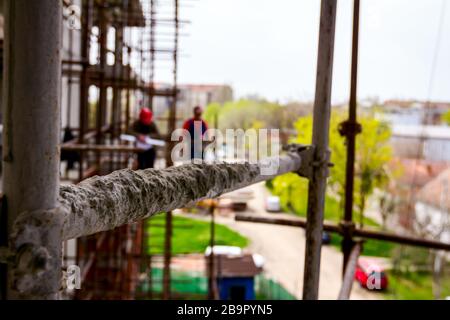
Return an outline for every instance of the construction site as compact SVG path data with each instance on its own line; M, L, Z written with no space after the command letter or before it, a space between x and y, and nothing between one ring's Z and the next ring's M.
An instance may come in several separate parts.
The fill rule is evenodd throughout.
M257 160L209 161L192 156L185 161L173 158L179 141L173 134L181 129L190 130L190 121L202 120L195 112L203 112L209 129L249 129L236 120L213 112L215 107L233 111L233 92L229 85L179 83L180 60L186 54L181 44L189 39L189 8L203 5L200 0L2 0L0 46L2 139L0 243L0 296L2 300L28 299L71 300L242 300L403 299L398 291L389 291L385 273L398 265L372 248L395 248L404 260L410 247L425 254L423 269L406 267L408 273L419 271L430 277L430 299L449 297L450 206L448 187L443 181L450 176L450 148L438 147L443 159L427 159L427 145L437 130L403 131L393 126L389 131L394 157L374 166L374 174L364 171L359 151L368 148L367 155L376 153L357 138L373 129L357 96L360 10L360 0L352 0L351 38L350 91L339 121L335 121L332 97L337 0L321 0L313 102L293 117L283 113L287 125L266 125L269 130L280 129L279 152ZM423 127L432 126L450 108L450 104L435 104L425 101ZM363 215L364 211L387 211L389 196L397 192L405 199L398 207L399 217L392 224L379 213ZM422 216L420 204L439 210L438 233L433 235L434 218L423 218L422 233L411 231ZM403 163L404 179L376 169L393 167L395 161ZM361 256L372 256L382 268L365 272ZM137 129L146 116L158 130L141 132ZM301 178L301 192L295 193L295 182L288 186L281 177ZM450 142L449 124L437 134L437 141ZM340 198L335 221L329 220L336 193ZM378 209L373 209L368 193L381 194ZM302 215L295 217L296 197L302 199ZM309 110L310 123L303 128L301 120L304 110ZM389 273L389 286L400 286L395 273ZM306 127L311 141L295 137ZM244 114L242 123L250 123L257 112ZM391 101L397 116L407 109ZM341 190L330 187L338 178L343 181ZM411 143L410 156L399 154ZM294 191L286 207L283 196ZM369 277L362 285L359 273ZM215 148L223 147L215 135ZM381 127L373 136L382 136ZM151 161L144 157L153 151Z

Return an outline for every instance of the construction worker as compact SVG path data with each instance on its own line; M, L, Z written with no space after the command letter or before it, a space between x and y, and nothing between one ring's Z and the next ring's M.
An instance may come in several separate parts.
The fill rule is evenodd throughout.
M191 160L196 159L203 159L204 155L203 154L203 139L204 135L208 128L207 124L202 118L203 109L199 106L196 106L193 110L193 117L184 122L183 128L189 132L190 138L190 156Z
M156 153L155 146L150 144L149 145L145 138L149 137L153 139L159 139L160 135L156 125L153 120L153 114L151 110L147 108L142 108L139 115L139 119L135 121L132 125L131 129L131 133L136 137L137 146L145 150L138 153L138 169L142 169L153 168L156 157Z

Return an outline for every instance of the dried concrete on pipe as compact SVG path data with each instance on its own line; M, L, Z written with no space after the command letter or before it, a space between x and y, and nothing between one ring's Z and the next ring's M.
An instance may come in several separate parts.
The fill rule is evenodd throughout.
M134 171L129 169L120 170L105 176L98 176L85 180L77 185L63 186L60 191L60 204L64 215L63 238L65 240L113 229L119 226L135 222L158 213L180 208L196 201L207 198L213 198L225 193L262 181L287 172L298 171L301 164L301 157L294 152L283 156L275 158L270 158L256 164L242 163L188 164L160 170L150 169ZM277 169L266 175L261 174L267 166L268 161L277 165Z

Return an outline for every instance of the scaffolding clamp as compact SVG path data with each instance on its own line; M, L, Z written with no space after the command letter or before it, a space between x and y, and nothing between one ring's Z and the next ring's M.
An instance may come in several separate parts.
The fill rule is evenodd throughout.
M344 238L348 239L352 239L355 231L356 227L355 223L352 221L342 220L341 222L340 220L339 226L342 234Z
M354 136L362 132L362 128L361 124L355 121L347 120L340 123L338 128L338 132L339 132L341 136L346 137L351 135Z
M308 179L312 178L314 163L313 165L314 150L314 146L310 145L298 144L289 144L283 147L284 150L290 153L298 154L301 159L301 164L297 174Z
M319 167L326 166L327 168L335 166L329 161L331 153L329 149L326 152L325 159L322 161L317 161L314 159L315 155L315 149L314 145L292 144L287 144L283 149L291 153L294 153L299 155L301 159L301 164L297 174L309 180L313 178L314 171ZM328 177L329 173L327 169L326 174Z

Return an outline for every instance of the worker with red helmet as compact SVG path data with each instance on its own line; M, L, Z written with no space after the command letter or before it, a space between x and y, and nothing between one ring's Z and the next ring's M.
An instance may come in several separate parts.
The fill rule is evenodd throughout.
M148 108L145 107L140 110L139 119L135 121L132 125L131 129L131 133L136 136L137 143L142 145L146 145L146 138L149 137L155 139L160 139L160 135L156 125L153 119L153 115L152 111ZM154 145L149 145L145 147L145 151L138 153L138 169L142 169L153 168L156 157L156 151Z

